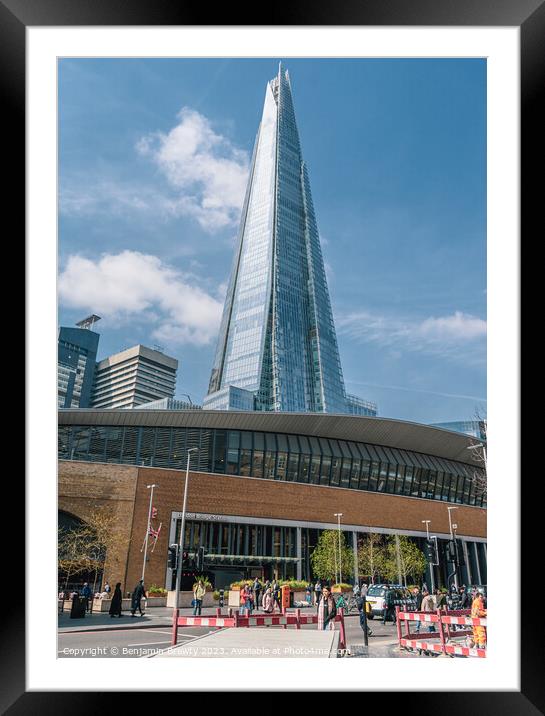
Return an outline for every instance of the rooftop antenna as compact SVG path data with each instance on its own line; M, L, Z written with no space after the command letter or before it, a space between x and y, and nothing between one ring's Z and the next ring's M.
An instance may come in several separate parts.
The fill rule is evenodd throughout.
M91 315L76 323L76 326L81 327L79 328L85 329L92 330L95 323L101 320L101 317L94 314Z

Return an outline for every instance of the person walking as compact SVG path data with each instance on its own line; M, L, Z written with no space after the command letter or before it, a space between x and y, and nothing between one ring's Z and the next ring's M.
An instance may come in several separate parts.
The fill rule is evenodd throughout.
M201 616L202 604L203 599L206 592L206 588L202 580L200 578L193 588L193 616Z
M122 617L122 597L121 584L122 583L118 582L115 587L110 606L109 613L112 618L116 616L120 618Z
M81 592L82 602L84 605L86 612L89 612L91 607L91 603L90 603L93 593L91 588L86 581L83 585Z
M372 635L372 631L369 627L367 617L367 604L365 595L361 594L360 590L358 590L358 595L356 598L356 603L359 615L360 626L365 633L365 628L367 625L367 635L370 636Z
M427 613L431 613L435 612L436 608L434 597L427 590L423 590L422 594L423 596L421 604L421 611ZM428 632L436 632L435 624L431 623L428 626Z
M334 620L337 612L335 602L331 594L329 587L325 586L323 589L317 608L318 618L318 630L334 630Z
M145 597L145 589L143 580L141 579L133 590L131 602L131 617L134 617L137 609L138 609L141 617L145 614L142 610L141 603L142 598Z
M436 609L441 609L442 607L447 605L447 594L439 589L438 587L435 591L435 601Z
M262 591L262 585L258 577L256 577L253 584L253 588L254 600L255 608L257 609L259 608L261 591Z
M315 599L315 606L319 603L321 595L322 590L322 586L320 580L317 580L317 581L314 587Z
M469 596L468 593L467 589L465 585L461 585L460 592L460 609L466 609L470 608Z
M264 612L268 613L272 613L274 608L274 604L272 595L272 591L269 585L265 590L263 597L262 606Z
M108 599L111 592L111 588L108 582L106 581L103 591L107 596Z
M383 619L383 625L385 625L387 620L391 617L395 626L396 620L394 605L394 598L395 594L393 590L387 588L384 600Z
M306 603L310 606L312 602L312 584L308 582L306 589Z
M272 585L273 603L273 612L277 606L280 613L282 610L281 603L280 598L281 600L281 591L280 586L275 579Z
M482 593L477 591L477 592L471 606L471 618L483 618L487 616L487 611L485 607L483 595ZM477 648L485 649L487 641L486 627L482 626L473 626L473 646Z

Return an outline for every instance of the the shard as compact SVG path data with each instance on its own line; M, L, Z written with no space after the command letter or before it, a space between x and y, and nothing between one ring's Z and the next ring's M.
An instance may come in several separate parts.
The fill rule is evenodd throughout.
M242 212L237 245L227 293L205 408L340 413L354 412L346 395L307 169L303 158L296 122L289 75L280 65L278 75L267 84L262 117L255 142L249 178ZM369 414L373 414L373 405L369 404Z

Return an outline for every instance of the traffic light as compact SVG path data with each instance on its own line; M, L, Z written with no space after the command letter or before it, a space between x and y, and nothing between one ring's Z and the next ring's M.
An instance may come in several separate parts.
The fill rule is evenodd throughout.
M457 539L455 543L456 561L456 566L465 566L465 560L463 548L462 541Z
M453 563L457 563L457 552L456 545L454 540L449 540L446 546L446 551L447 561Z
M202 572L204 569L204 562L205 552L206 552L205 548L201 546L198 550L196 557L196 567L197 571Z
M429 539L431 540L426 540L426 549L425 551L426 557L429 563L433 563L435 560L435 546L433 540Z
M171 544L168 549L168 568L174 570L177 568L178 544Z

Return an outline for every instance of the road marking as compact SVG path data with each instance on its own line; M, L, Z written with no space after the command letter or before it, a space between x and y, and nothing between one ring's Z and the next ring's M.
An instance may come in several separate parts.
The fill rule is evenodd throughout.
M140 643L128 644L127 647L146 646L160 644L166 644L170 643L170 639L165 641Z

